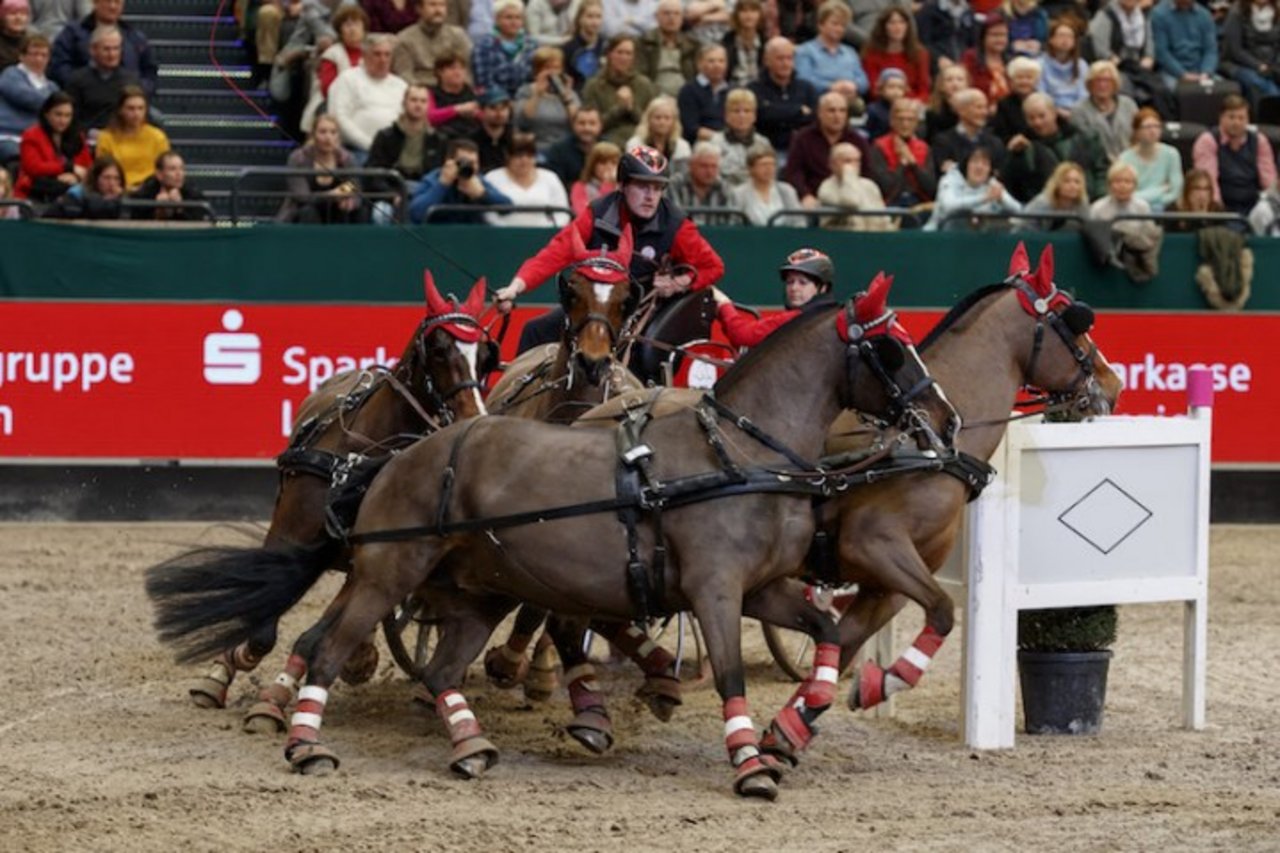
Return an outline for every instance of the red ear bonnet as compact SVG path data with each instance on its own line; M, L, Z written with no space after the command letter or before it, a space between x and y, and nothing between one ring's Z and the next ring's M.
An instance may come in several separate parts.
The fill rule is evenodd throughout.
M487 282L486 277L482 276L477 280L462 307L462 311L472 317L478 319L484 308L485 300L487 289Z
M1007 276L1011 278L1016 276L1025 277L1030 273L1030 264L1024 241L1019 241L1010 259Z
M1014 282L1018 289L1018 297L1025 311L1033 316L1037 317L1051 310L1061 309L1071 304L1070 297L1057 289L1054 283L1054 256L1052 243L1043 248L1035 272L1026 271L1021 275L1022 282ZM1011 276L1014 271L1011 264Z
M613 284L629 280L629 268L633 247L632 231L628 224L620 238L618 249L613 252L605 250L591 250L587 248L576 226L570 226L570 237L573 256L573 270L594 283Z
M887 334L907 345L913 345L911 337L897 321L896 316L887 306L887 300L894 278L881 271L875 277L865 292L859 294L853 299L851 309L843 312L837 317L837 328L841 338L846 342Z
M427 315L432 317L444 315L453 311L453 306L445 299L441 295L436 287L432 273L428 270L424 270L424 286L427 308Z
M458 307L456 299L447 300L439 293L430 270L424 270L424 289L426 297L428 319L463 315L477 318L483 307L485 292L485 281L483 277L476 282L464 305ZM475 343L481 338L482 330L479 326L468 323L446 322L427 323L424 328L424 333L438 327L442 328L456 340L466 343Z

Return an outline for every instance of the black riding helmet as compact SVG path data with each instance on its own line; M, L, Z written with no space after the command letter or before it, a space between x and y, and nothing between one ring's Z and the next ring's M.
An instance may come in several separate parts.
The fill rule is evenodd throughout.
M785 276L788 271L797 271L812 277L818 283L820 294L830 291L833 285L835 273L834 265L829 256L818 250L811 248L802 248L791 253L779 269L779 276L785 280Z
M625 152L621 159L618 170L618 184L624 186L630 179L665 184L669 183L668 166L667 158L658 150L647 146L637 145Z

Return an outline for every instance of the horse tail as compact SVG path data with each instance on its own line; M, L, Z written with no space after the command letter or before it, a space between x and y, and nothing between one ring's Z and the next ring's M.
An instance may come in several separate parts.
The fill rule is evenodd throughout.
M146 571L145 587L155 609L154 625L162 642L175 648L178 662L196 662L235 647L291 609L332 563L342 544L332 538L314 546L279 549L232 547L208 547L191 550L153 567Z

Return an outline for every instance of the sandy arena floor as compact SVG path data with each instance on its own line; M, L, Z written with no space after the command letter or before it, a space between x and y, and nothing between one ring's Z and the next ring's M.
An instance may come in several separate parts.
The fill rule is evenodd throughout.
M1183 732L1179 726L1181 615L1177 604L1123 608L1103 734L1095 738L1019 738L1016 750L973 753L959 741L958 640L946 646L919 689L899 699L896 719L855 716L841 705L825 716L821 735L775 804L735 799L722 743L719 701L710 687L693 688L671 724L660 724L630 697L639 677L622 667L605 673L619 742L606 757L590 757L560 730L570 716L563 690L546 705L528 708L519 693L499 691L473 676L468 696L503 758L484 780L467 783L449 777L448 742L438 721L410 705L406 681L384 660L372 684L336 687L325 720L326 741L344 760L338 773L321 779L291 774L282 756L283 738L243 735L238 724L260 678L273 677L283 654L232 687L232 709L199 711L185 697L194 670L177 667L153 638L141 577L144 568L195 542L227 538L225 531L195 525L4 525L0 527L0 644L8 665L0 702L0 850L512 850L745 851L930 850L1280 850L1280 685L1280 579L1273 555L1280 553L1280 528L1222 527L1213 530L1208 731ZM757 628L747 629L751 706L758 724L765 723L793 689L770 663ZM289 638L312 621L336 584L327 578L283 624ZM902 619L901 639L915 632L918 616Z

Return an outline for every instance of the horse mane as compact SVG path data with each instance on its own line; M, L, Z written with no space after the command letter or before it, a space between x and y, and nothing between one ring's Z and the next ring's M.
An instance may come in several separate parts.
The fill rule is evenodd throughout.
M736 361L716 383L713 390L717 394L730 390L744 373L749 373L754 362L771 357L772 350L785 346L789 338L799 334L810 326L823 322L832 322L832 318L846 306L841 305L807 315L803 313L781 326L756 346L751 348L746 355ZM832 331L834 335L835 328L833 323Z
M917 345L917 351L923 353L944 334L948 331L972 308L993 293L1007 287L1003 281L981 287L963 298L937 323Z

